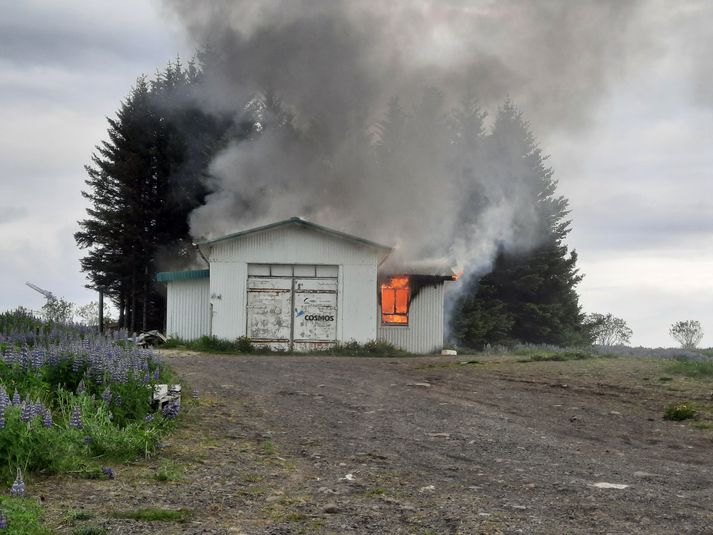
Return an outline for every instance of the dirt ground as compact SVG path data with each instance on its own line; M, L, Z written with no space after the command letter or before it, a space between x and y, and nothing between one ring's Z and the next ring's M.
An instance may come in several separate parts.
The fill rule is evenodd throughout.
M187 411L184 426L170 438L160 457L117 468L114 482L48 477L28 490L43 497L48 520L61 534L94 524L114 533L377 534L668 534L713 532L713 433L706 421L677 423L661 419L666 404L685 399L710 409L713 384L667 375L662 362L639 359L599 359L564 362L518 362L515 357L428 357L389 359L303 356L216 356L167 351L163 356L190 387L199 390L200 403ZM182 522L119 520L112 513L150 507L185 510L188 518ZM160 464L168 462L176 474L165 482L154 477Z

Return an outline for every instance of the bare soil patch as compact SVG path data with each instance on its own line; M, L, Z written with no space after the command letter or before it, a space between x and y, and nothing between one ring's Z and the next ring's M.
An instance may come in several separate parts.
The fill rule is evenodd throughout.
M519 362L516 357L430 357L387 359L310 356L218 356L171 351L164 356L189 386L200 391L200 403L185 416L185 425L171 437L160 457L115 469L115 481L90 481L59 476L33 482L28 491L42 496L49 522L64 534L86 525L102 526L110 533L382 534L434 534L713 533L712 430L699 428L710 415L712 383L667 375L662 361L626 358L557 362ZM703 407L703 422L671 422L661 419L666 405L684 399ZM136 520L111 515L145 507L185 511L188 518L182 521ZM154 474L168 459L173 477L161 482ZM75 520L78 509L91 519Z

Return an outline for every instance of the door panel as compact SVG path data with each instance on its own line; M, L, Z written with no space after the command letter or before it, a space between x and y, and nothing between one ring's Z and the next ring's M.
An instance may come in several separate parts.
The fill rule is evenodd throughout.
M291 310L292 292L290 279L259 278L250 277L248 281L247 304L247 336L258 345L263 344L268 345L274 349L283 349L289 345L291 334Z
M300 350L316 347L315 345L326 345L333 344L336 340L337 306L337 279L295 279L294 308L294 326L293 330L295 349ZM309 347L298 347L301 345Z
M272 276L254 276L262 272L257 268L253 268L247 282L247 336L258 345L267 345L274 349L285 350L292 348L297 351L306 351L324 348L333 345L337 338L337 297L338 279L333 277L316 277L311 274L316 274L314 266L268 266ZM275 277L276 267L289 268L290 272L304 274L304 276L288 277Z

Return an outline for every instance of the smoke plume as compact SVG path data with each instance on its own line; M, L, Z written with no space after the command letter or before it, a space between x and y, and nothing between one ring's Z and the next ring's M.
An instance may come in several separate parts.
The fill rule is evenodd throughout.
M499 246L526 247L538 237L524 231L533 215L525 185L508 181L487 165L470 171L476 187L465 188L462 173L451 173L454 148L431 144L418 133L441 127L466 96L475 97L482 109L493 111L509 95L541 134L562 128L575 132L586 124L612 78L619 75L635 57L627 53L640 8L639 2L614 0L550 1L368 0L218 0L210 2L167 0L166 7L178 18L198 47L206 47L221 58L221 69L208 69L198 98L203 109L233 116L237 123L247 117L259 120L264 131L252 139L235 141L222 150L211 164L211 191L205 205L193 212L190 223L194 237L212 237L298 215L322 224L397 246L402 259L458 264L471 271L485 269ZM388 147L379 146L384 127L395 128L401 115L418 108L417 121L398 162L389 161ZM475 221L463 216L475 194L487 200ZM477 162L469 153L455 158ZM269 105L277 97L283 107Z

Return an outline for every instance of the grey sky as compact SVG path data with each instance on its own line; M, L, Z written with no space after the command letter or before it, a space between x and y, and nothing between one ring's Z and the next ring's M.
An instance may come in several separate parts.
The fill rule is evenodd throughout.
M702 343L713 346L713 150L713 94L710 49L713 38L713 4L704 1L672 2L644 2L634 39L622 39L622 59L607 77L602 97L584 122L572 129L559 116L560 130L537 124L556 110L556 102L541 102L542 96L523 103L524 112L549 159L572 208L573 228L569 243L580 255L579 267L586 276L579 289L585 312L611 312L626 319L634 331L633 344L672 345L666 327L678 319L699 319L708 333ZM158 70L179 53L186 58L193 49L176 21L160 4L136 0L129 2L3 2L0 29L0 310L20 305L37 308L44 300L23 284L28 280L82 304L95 297L83 287L73 235L85 205L80 193L84 178L83 165L88 162L94 146L106 136L106 115L112 115L138 75Z

